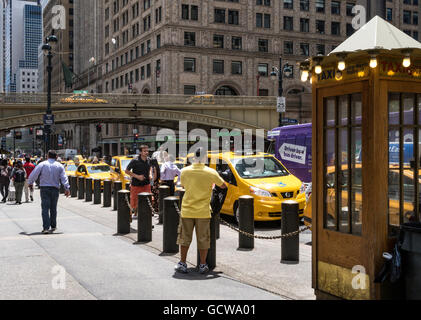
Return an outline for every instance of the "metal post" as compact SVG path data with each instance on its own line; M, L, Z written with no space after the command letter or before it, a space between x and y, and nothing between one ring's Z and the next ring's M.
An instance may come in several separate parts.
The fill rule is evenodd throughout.
M152 211L149 203L151 200L153 193L139 193L138 196L138 242L148 242L152 241ZM147 201L149 197L149 202Z
M76 198L77 196L77 177L75 176L70 176L70 188L71 196L72 198Z
M103 190L104 188L103 195L103 207L111 207L111 180L107 180L109 179L103 181Z
M94 199L93 203L96 204L101 204L101 180L99 179L94 179Z
M280 58L280 68L278 73L279 81L278 92L278 96L281 97L283 96L283 73L282 58ZM283 114L281 111L279 114L279 126L282 127L283 125Z
M180 201L179 197L168 197L164 199L163 229L163 253L179 253L179 248L176 242L177 242L179 217L174 204L176 203L178 206Z
M163 185L159 187L159 224L162 224L163 222L164 201L165 198L170 196L170 187L165 185Z
M84 199L85 193L85 177L79 177L78 180L78 199Z
M121 189L122 191L122 182L120 181L114 181L113 186L114 187L113 190L114 194L113 195L113 209L114 211L117 210L118 206L118 193Z
M220 237L220 213L219 213L215 216L216 222L216 239L219 239Z
M47 90L47 109L46 113L47 115L51 115L52 114L51 105L51 76L53 67L52 66L52 54L50 49L47 56L48 60L47 71L48 75ZM47 153L50 149L50 125L46 125L44 126L46 137L46 151Z
M93 189L92 178L86 178L85 181L85 201L87 202L91 202L93 197Z
M254 235L254 198L251 196L241 196L239 199L239 229L252 235ZM254 249L254 238L245 235L239 232L239 248L248 249Z
M291 200L287 200L282 203L281 224L282 235L297 231L299 230L299 206L298 202ZM281 263L299 263L299 234L291 237L281 239L281 250L282 254Z
M127 204L126 198L130 198L130 192L126 190L121 190L119 191L118 192L118 200L117 221L117 233L120 234L126 234L130 233L130 210L128 205Z
M215 216L210 219L210 247L207 255L206 262L211 270L215 268L216 266L216 236L217 220L217 216ZM199 267L200 263L200 253L198 249L197 251L197 267Z

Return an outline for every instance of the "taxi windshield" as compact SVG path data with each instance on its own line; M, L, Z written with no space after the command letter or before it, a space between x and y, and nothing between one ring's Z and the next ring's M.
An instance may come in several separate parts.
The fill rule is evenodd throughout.
M110 167L105 165L99 165L97 166L89 166L88 168L88 172L91 174L99 173L110 172Z
M75 171L77 168L77 166L75 165L67 165L66 167L66 171Z
M128 159L130 160L121 160L122 170L125 171L128 165L132 160L133 159Z
M285 176L289 175L288 171L283 167L283 165L271 157L250 157L248 158L232 159L231 161L240 177L246 179L251 179L264 178Z

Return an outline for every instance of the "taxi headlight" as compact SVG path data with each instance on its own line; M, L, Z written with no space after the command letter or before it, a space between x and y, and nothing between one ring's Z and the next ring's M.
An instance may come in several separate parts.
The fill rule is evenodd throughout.
M272 197L271 193L269 191L265 190L255 187L250 186L250 192L255 195L257 196L268 197Z

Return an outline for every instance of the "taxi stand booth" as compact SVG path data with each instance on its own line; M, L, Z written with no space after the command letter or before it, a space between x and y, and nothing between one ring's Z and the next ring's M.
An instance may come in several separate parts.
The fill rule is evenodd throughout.
M302 82L310 72L313 91L313 205L312 220L313 242L312 283L317 299L379 299L402 298L402 288L386 283L373 283L384 263L383 252L392 252L400 226L409 221L420 221L420 187L418 173L421 168L421 163L413 160L421 157L421 44L380 18L376 16L327 56L318 56L301 63Z

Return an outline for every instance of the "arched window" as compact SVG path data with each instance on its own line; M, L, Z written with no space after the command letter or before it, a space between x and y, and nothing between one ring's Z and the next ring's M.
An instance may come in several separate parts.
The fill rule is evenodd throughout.
M239 94L236 91L236 90L229 86L222 86L216 90L215 95L227 95L236 96Z
M150 94L150 92L148 88L145 88L142 93L143 94Z
M304 92L304 88L298 89L299 88L295 88L293 89L292 89L288 91L288 95L296 95Z

